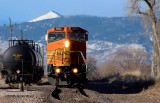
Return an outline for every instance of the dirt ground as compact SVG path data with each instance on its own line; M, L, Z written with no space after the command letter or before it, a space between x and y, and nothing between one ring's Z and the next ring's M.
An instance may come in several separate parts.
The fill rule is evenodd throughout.
M89 88L84 90L86 90L86 93L89 89L97 92L97 93L101 93L99 95L110 100L111 102L108 103L112 103L160 103L160 82L157 82L153 85L148 87L148 89L142 89L142 91L135 92L134 90L130 92L126 91L121 91L117 92L115 88L114 87L115 86L107 88L106 84L108 83L101 82L97 83L98 82L92 82L87 85L87 88ZM111 89L113 89L112 93L111 91ZM108 90L109 88L110 90ZM105 102L107 103L109 102ZM115 89L115 92L114 90ZM108 92L109 91L111 92Z
M149 89L144 89L144 87L139 89L135 89L138 87L134 86L133 88L126 88L123 83L119 82L109 83L111 82L97 81L88 81L84 86L83 93L78 92L77 89L73 88L60 88L57 93L58 93L56 98L53 99L54 102L52 103L160 103L160 82L157 82L153 85L146 87ZM40 92L39 90L41 89L27 91L21 92L17 89L6 88L7 86L8 85L4 84L4 81L0 80L0 103L44 103L46 102L46 98L45 93L46 95L46 89L54 86L48 85L48 84L46 79L44 79L37 85L31 85L34 86L36 88L43 88ZM135 84L138 85L140 84Z
M112 100L117 103L160 103L160 83L158 83L154 86L148 88L150 89L144 90L143 91L139 93L129 94L104 94L104 97L106 97Z

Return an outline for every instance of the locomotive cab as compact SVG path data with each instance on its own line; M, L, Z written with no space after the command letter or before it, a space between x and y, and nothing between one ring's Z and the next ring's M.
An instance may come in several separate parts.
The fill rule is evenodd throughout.
M86 41L88 40L88 36L86 33L87 31L79 27L55 27L47 31L47 65L48 63L47 70L48 80L50 84L55 85L70 85L82 83L86 80L86 70L87 72L86 63Z

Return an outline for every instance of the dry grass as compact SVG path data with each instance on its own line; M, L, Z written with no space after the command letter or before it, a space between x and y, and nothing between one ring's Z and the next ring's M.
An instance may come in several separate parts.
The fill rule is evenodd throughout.
M143 91L142 94L148 94L152 95L153 93L156 94L160 94L160 80L156 80L154 85L151 85L148 89Z
M140 70L129 70L125 72L122 72L121 75L123 76L130 75L134 76L139 77L142 75Z

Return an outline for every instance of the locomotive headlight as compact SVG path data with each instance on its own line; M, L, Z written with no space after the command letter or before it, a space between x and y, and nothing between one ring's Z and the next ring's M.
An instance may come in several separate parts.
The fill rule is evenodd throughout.
M77 74L78 73L78 69L77 68L73 68L72 71L73 73Z
M60 74L61 70L60 68L56 68L55 71L57 74Z
M65 41L65 47L69 47L69 41Z

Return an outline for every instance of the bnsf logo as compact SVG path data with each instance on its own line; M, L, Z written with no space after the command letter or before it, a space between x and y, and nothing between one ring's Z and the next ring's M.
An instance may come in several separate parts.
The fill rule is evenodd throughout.
M58 51L54 54L57 55L70 55L70 52L68 51L58 52Z

